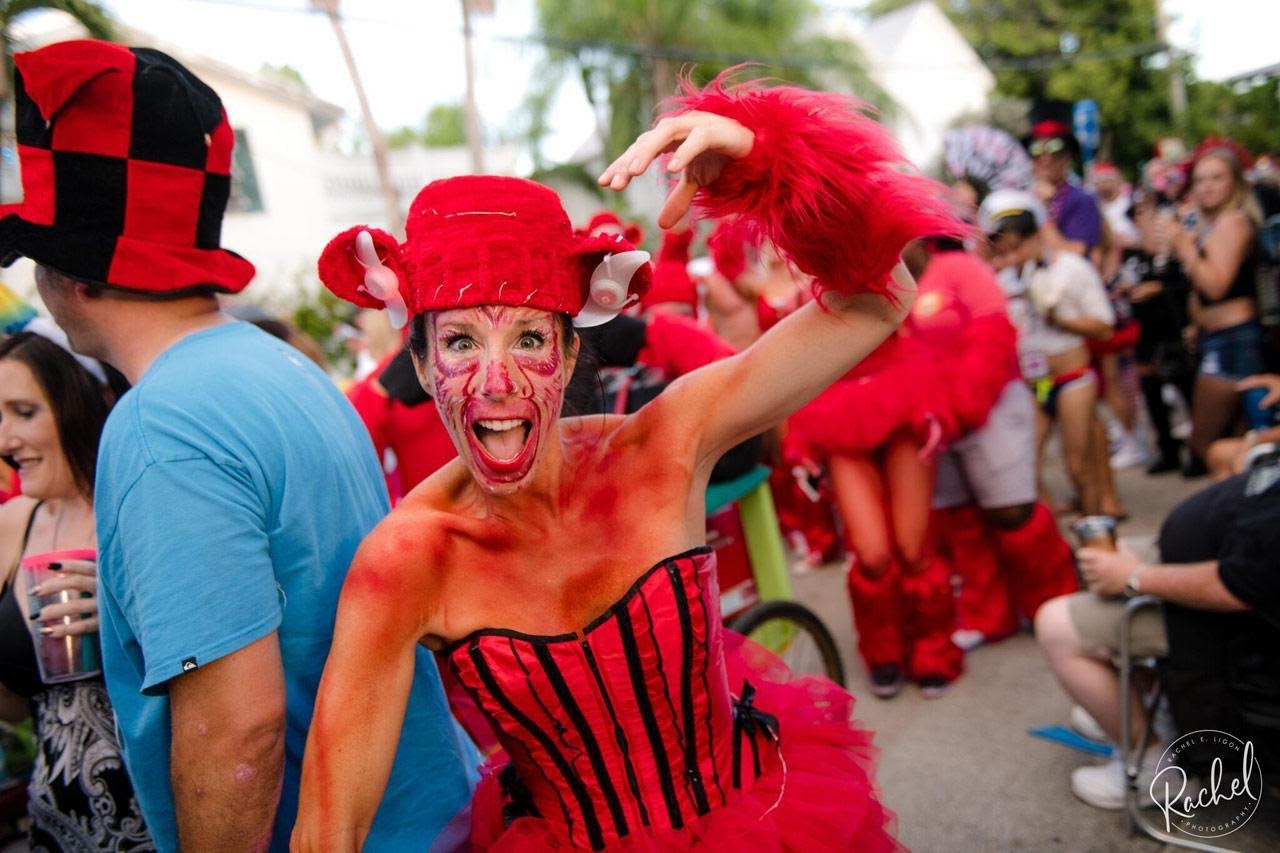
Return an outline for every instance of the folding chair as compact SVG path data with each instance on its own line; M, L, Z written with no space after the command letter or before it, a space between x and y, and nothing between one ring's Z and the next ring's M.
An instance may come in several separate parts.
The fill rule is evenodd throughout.
M1137 830L1154 839L1173 846L1213 853L1232 853L1231 849L1216 846L1186 837L1171 834L1147 820L1142 811L1142 797L1150 793L1138 790L1137 779L1153 723L1155 710L1163 692L1158 686L1151 698L1143 701L1144 717L1146 721L1136 751L1132 726L1132 676L1135 668L1155 671L1159 662L1156 657L1135 658L1131 648L1131 626L1135 615L1144 608L1160 607L1160 600L1152 596L1137 596L1126 602L1121 622L1119 640L1121 711L1121 741L1120 746L1126 777L1126 813L1128 830L1131 835Z

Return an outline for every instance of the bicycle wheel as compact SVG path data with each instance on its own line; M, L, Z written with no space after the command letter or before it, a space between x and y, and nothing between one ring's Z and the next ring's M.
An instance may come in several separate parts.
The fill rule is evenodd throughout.
M747 637L778 655L794 673L823 675L844 687L845 681L844 670L840 654L832 636L820 618L810 610L797 602L786 600L772 600L758 603L731 620L726 627Z

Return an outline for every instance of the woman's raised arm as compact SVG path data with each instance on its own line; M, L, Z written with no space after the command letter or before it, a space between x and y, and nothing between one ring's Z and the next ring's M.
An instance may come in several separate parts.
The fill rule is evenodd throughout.
M680 176L660 215L659 225L674 223L693 205L710 218L736 217L755 238L771 243L785 259L813 278L816 301L786 318L740 355L687 375L665 392L664 414L676 418L675 428L699 431L699 461L716 458L724 449L788 416L873 351L905 317L914 297L915 284L898 259L908 241L925 235L963 235L966 229L952 214L939 185L913 173L887 132L863 114L861 105L849 98L788 87L725 86L719 82L677 100L677 109L640 138L600 176L600 184L619 191L664 153L672 153L665 167Z

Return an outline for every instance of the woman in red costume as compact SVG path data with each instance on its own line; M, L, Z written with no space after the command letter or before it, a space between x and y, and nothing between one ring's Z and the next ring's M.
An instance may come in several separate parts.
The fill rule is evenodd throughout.
M737 355L687 374L633 416L558 417L577 349L572 323L627 301L627 281L610 278L620 243L577 242L553 191L524 180L489 177L458 178L431 184L412 203L405 244L375 233L383 264L398 276L397 293L376 282L366 287L404 300L413 319L411 343L421 373L459 449L459 457L405 498L362 545L342 593L334 643L319 692L305 760L295 850L356 849L371 821L391 766L418 642L428 645L494 727L510 761L505 795L493 776L482 782L473 805L473 842L479 849L889 849L895 846L870 773L870 734L851 724L852 697L824 678L786 680L777 662L721 629L713 556L705 546L704 487L719 454L796 410L877 347L906 315L915 286L897 258L908 239L956 228L929 181L900 174L897 146L847 99L790 88L723 87L691 92L603 174L601 184L619 191L667 151L666 169L681 176L658 220L669 227L695 201L707 215L745 215L800 267L816 277L820 297ZM332 241L321 260L322 280L344 296L373 303L351 254L357 228Z
M1036 501L1034 399L1019 375L1016 331L1009 319L1006 299L991 267L952 241L939 239L913 242L902 255L920 287L909 323L916 338L929 349L946 386L946 397L957 433L940 456L933 496L931 532L937 553L948 561L960 581L953 641L964 650L1010 635L1017 629L1019 612L1030 621L1044 600L1076 590L1074 559L1048 507Z
M926 698L938 698L962 670L962 652L950 639L955 617L948 568L930 552L928 534L934 475L933 451L951 426L946 387L938 380L937 363L905 325L868 357L791 418L788 440L825 464L845 527L846 540L852 555L848 587L861 654L869 670L874 694L884 699L897 695L906 676L918 682Z

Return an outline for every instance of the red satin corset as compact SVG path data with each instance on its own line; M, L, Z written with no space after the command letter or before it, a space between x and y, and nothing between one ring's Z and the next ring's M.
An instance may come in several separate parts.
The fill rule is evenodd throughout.
M483 628L441 652L457 679L493 724L539 816L558 825L574 846L597 848L643 828L679 828L727 802L734 780L735 707L726 675L714 554L704 547L670 558L647 571L619 601L578 634L532 636L509 630ZM747 752L752 779L759 775L760 755L752 737ZM737 708L741 736L743 706Z

